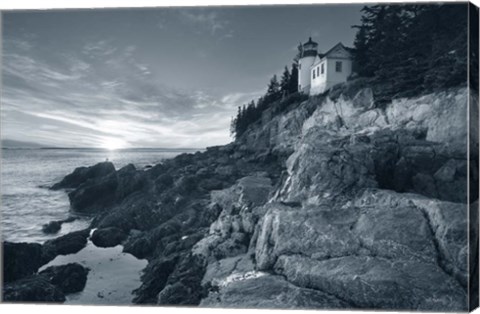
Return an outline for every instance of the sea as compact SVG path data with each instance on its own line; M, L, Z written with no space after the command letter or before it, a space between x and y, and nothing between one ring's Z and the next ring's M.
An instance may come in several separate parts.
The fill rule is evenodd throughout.
M68 197L65 191L54 191L47 189L79 166L90 166L109 159L117 170L130 163L134 164L138 169L144 169L149 165L154 165L184 152L196 152L192 149L129 149L119 150L85 149L33 149L3 148L1 152L1 175L0 179L1 209L1 231L2 239L14 242L33 242L42 243L47 240L72 231L86 228L92 217L80 215L71 211L69 205ZM60 233L51 236L42 232L42 225L52 221L65 219L71 216L78 218L73 222L63 224Z

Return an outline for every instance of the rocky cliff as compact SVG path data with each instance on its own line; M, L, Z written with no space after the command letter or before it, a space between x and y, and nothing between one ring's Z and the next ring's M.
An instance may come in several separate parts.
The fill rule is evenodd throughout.
M94 214L92 239L100 246L123 245L124 251L149 260L133 302L143 304L185 304L215 307L294 308L352 308L454 311L466 310L468 306L469 269L468 264L468 202L478 205L476 188L469 191L467 181L478 184L478 177L469 175L478 173L478 137L471 138L471 149L467 150L468 128L467 119L468 89L459 88L412 99L399 99L378 110L371 89L362 89L353 97L341 96L333 101L327 96L312 97L302 103L292 103L281 112L270 109L235 142L194 154L183 154L145 171L130 165L117 171L108 163L96 168L77 170L53 188L73 188L69 195L73 209ZM41 256L52 256L46 244L36 249ZM472 228L469 238L476 239L479 232Z
M281 116L260 122L240 140L241 148L252 149L261 154L268 151L288 155L281 181L270 191L265 205L237 203L238 213L231 213L231 205L220 202L223 211L214 226L223 223L223 230L233 227L232 221L241 221L251 212L257 223L254 229L244 227L243 232L251 236L247 254L237 258L236 268L228 259L208 263L207 274L216 274L212 281L220 287L201 302L204 306L247 307L342 307L391 309L458 310L467 308L468 269L467 265L468 201L477 202L478 192L467 190L468 173L478 174L477 158L467 158L467 120L468 90L456 89L412 99L396 100L381 110L375 108L371 90L363 89L350 100L342 96L335 101L325 98L313 98ZM259 272L258 278L228 280L232 274ZM272 291L259 288L271 282L278 292L272 300ZM471 153L478 151L478 138L474 138ZM217 234L216 229L210 229L211 238ZM245 259L250 259L250 267L246 266ZM306 292L312 297L304 298Z

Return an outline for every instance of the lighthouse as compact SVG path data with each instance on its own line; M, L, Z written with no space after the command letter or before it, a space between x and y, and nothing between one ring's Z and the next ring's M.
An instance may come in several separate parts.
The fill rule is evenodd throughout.
M312 41L311 37L309 37L309 40L305 43L302 46L301 58L299 59L298 72L299 70L298 81L299 85L298 86L298 91L302 93L309 94L311 85L311 77L310 79L311 72L311 68L318 54L318 43Z

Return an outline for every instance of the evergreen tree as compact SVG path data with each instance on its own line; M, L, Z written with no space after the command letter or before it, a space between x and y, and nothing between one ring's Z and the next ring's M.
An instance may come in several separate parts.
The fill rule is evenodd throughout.
M353 52L355 61L353 65L353 72L354 72L361 76L373 76L373 71L369 70L368 63L369 63L368 56L368 49L367 42L366 27L362 25L358 26L353 26L353 28L357 28L358 30L355 37L354 44L354 48Z
M467 14L467 5L461 4L432 4L428 5L376 5L362 8L361 24L353 27L358 29L354 43L354 71L360 76L372 78L378 89L382 95L379 99L387 101L393 97L417 95L426 91L432 91L461 84L465 82L467 66L466 32L467 28L466 18Z
M275 74L271 79L269 84L268 87L267 92L265 96L265 100L269 101L267 102L272 102L276 100L280 97L280 85L277 79L277 77Z
M292 94L298 91L298 67L296 63L293 63L290 75L290 78L288 86L288 92Z
M284 71L281 78L280 85L280 90L282 94L286 94L285 95L290 93L290 86L291 80L290 75L291 75L287 66L285 66Z

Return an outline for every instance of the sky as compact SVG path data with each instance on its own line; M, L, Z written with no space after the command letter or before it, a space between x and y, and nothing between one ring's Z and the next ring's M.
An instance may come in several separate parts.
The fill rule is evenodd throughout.
M339 42L351 47L356 31L350 27L359 23L361 5L319 5L169 8L5 11L2 15L2 67L1 130L2 139L40 143L47 146L71 147L130 148L142 147L197 148L225 144L231 141L229 125L239 106L264 94L270 78L275 74L280 75L285 65L290 65L300 42L305 42L311 35L319 44L319 51L325 51Z

